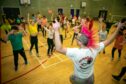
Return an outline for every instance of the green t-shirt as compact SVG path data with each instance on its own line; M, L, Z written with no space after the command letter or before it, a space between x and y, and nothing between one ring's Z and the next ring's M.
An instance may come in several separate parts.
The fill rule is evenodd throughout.
M9 39L12 45L13 50L19 50L23 48L22 37L22 33L20 32L16 34L12 34L8 36L8 41Z

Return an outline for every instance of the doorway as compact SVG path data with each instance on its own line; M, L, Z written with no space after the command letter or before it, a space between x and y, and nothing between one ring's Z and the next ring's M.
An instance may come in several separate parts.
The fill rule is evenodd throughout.
M71 9L70 12L72 19L74 16L74 9Z
M6 18L11 18L11 19L19 17L17 16L20 15L20 11L19 8L14 8L4 7L3 9L4 15L5 13Z
M76 17L78 18L80 14L80 9L76 9Z
M97 17L103 17L105 21L107 17L107 10L99 10L99 16Z

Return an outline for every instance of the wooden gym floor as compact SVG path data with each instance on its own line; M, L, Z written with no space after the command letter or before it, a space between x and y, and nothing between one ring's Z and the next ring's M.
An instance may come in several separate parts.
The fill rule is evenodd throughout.
M50 58L47 57L47 47L46 38L43 38L41 32L39 32L38 41L39 39L39 51L40 57L37 57L35 51L35 49L33 49L33 54L34 55L30 56L29 51L30 44L29 39L29 35L24 37L23 38L23 43L25 51L28 61L28 65L26 65L25 66L24 61L20 55L19 58L19 65L18 70L19 71L15 72L14 67L12 49L9 41L8 40L7 44L1 43L1 55L2 77L2 84L70 84L69 80L69 76L73 73L73 64L71 60L67 57L64 55L54 52L53 56ZM113 44L113 43L104 49L106 49L106 54L103 54L102 52L97 56L94 67L95 83L96 84L126 84L122 79L120 82L119 82L115 80L112 78L112 74L113 74L117 75L120 71L123 66L126 66L126 61L125 57L126 53L126 45L124 45L122 52L121 60L119 62L117 59L118 54L117 50L115 53L115 57L114 61L111 61L111 51ZM76 42L75 40L73 46L71 46L71 43L73 32L71 29L70 32L68 34L66 39L64 39L64 46L70 47L74 47L76 46ZM108 37L112 34L115 29L111 27ZM5 34L2 32L1 36L4 37ZM126 76L122 77L125 78L126 78Z

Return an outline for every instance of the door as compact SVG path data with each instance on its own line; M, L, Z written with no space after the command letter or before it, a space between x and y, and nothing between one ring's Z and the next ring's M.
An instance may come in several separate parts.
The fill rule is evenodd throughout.
M17 16L21 14L20 13L19 8L11 8L5 7L4 6L3 11L6 16L6 18L12 18L10 19L14 18L16 18L19 17Z
M103 17L105 21L107 17L107 10L99 10L99 16L97 17Z
M76 9L76 17L78 18L80 13L80 9Z
M71 8L70 13L73 19L74 15L74 9L72 9Z

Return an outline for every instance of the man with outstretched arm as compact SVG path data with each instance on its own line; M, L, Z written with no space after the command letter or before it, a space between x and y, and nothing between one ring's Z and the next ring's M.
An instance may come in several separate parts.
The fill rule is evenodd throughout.
M72 76L71 74L70 81L73 84L94 84L94 65L95 59L98 53L102 50L103 50L103 48L107 46L111 43L112 43L119 31L122 25L123 27L124 23L119 23L116 30L115 31L111 36L111 37L102 42L95 44L98 46L94 47L90 44L93 43L90 41L94 38L89 38L91 37L90 33L91 34L88 30L83 28L82 32L79 34L78 35L76 39L77 39L77 43L79 47L80 48L66 48L62 46L60 39L59 28L54 28L55 32L55 45L56 49L58 52L63 54L67 56L73 61L74 65L74 72Z

